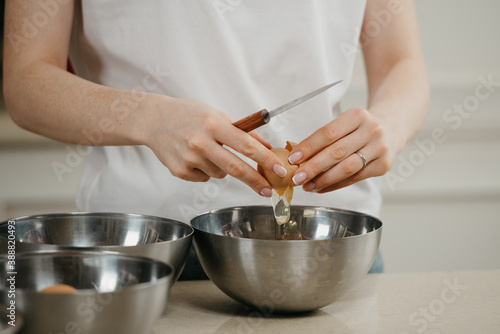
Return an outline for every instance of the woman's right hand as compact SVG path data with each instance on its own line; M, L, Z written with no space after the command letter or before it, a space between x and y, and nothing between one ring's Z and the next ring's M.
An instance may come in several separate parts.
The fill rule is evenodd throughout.
M191 181L207 181L210 177L223 178L228 174L244 182L256 192L264 196L271 196L270 185L256 170L223 146L231 148L255 161L266 169L279 175L286 171L277 156L270 151L270 144L255 132L249 134L231 125L232 119L225 114L203 103L197 101L171 98L161 95L109 88L86 80L66 72L69 44L74 13L74 1L66 1L58 6L58 11L32 37L20 39L7 38L4 47L4 95L9 113L14 121L23 128L62 142L86 145L147 145L174 176ZM24 1L8 1L5 7L5 36L24 36L27 22L43 11L39 0Z
M234 120L226 114L211 107L199 101L186 99L179 99L156 95L156 102L152 104L148 103L145 119L140 125L143 144L151 148L161 162L168 168L172 175L187 181L205 182L212 178L223 178L228 174L238 179L246 184L259 194L266 197L271 197L271 187L262 175L232 152L223 146L224 145L246 156L278 176L284 176L286 171L279 158L269 150L273 147L256 132L247 133L235 127L231 124Z

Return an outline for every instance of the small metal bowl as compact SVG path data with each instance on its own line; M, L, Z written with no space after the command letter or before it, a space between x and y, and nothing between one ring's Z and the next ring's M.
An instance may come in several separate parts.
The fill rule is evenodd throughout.
M208 212L195 217L191 222L195 230L194 242L201 263L209 278L227 295L240 302L256 308L265 314L313 311L327 305L337 300L353 287L366 275L374 261L380 243L382 224L378 219L358 212L318 207L292 206L291 220L296 222L304 240L276 240L281 228L275 221L272 208L265 206L247 206L222 209Z
M80 212L76 213L67 213L49 214L29 216L11 219L16 224L10 224L6 221L0 223L0 250L4 255L8 250L8 238L15 238L17 253L29 251L75 250L114 251L135 255L149 257L172 265L176 271L172 283L177 280L185 265L193 237L193 229L189 225L170 219L144 215L116 213L91 213Z
M25 323L20 333L61 333L106 334L112 333L129 334L149 334L164 311L173 277L173 268L168 264L149 258L113 252L73 251L54 251L52 252L28 252L17 255L15 262L15 297L16 314L21 314ZM6 291L10 289L10 284L7 280L11 275L12 268L3 256L0 260L0 272L1 290ZM77 292L48 294L38 292L45 288L58 284L66 284L75 288Z

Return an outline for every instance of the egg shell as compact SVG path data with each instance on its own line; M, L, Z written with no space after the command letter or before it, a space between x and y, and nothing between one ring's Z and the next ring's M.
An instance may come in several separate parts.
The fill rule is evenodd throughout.
M294 142L288 141L287 140L285 148L289 151L291 152L295 146L299 145L298 144Z
M286 148L273 148L271 152L275 153L282 162L287 171L286 177L281 177L272 172L265 170L262 166L258 165L257 168L258 172L264 176L269 183L273 189L283 189L288 187L291 182L296 170L298 169L298 165L291 165L288 160L289 152Z
M77 291L74 287L64 284L55 284L57 285L50 286L45 288L38 292L41 292L39 293L52 294L69 294L74 293Z

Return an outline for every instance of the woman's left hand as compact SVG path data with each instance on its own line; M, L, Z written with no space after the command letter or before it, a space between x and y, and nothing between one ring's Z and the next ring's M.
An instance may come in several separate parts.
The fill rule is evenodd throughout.
M324 193L342 188L370 177L383 175L389 171L399 150L396 140L391 132L381 119L364 109L360 108L352 108L347 110L338 117L318 130L294 147L288 160L293 164L302 164L296 172L293 178L295 184L302 185L305 191ZM364 161L362 157L366 158L366 166Z
M429 88L418 32L418 26L413 1L398 7L398 14L391 16L390 24L381 28L377 36L361 43L368 82L368 109L354 108L347 110L334 120L320 128L310 136L294 147L289 158L290 162L301 164L293 178L295 184L303 185L304 190L324 193L345 187L370 177L383 175L389 171L393 164L397 155L418 131L426 115L429 101ZM387 8L391 8L391 0L368 0L363 23L362 36L371 36L374 19L372 13L387 12ZM362 158L366 158L366 167Z

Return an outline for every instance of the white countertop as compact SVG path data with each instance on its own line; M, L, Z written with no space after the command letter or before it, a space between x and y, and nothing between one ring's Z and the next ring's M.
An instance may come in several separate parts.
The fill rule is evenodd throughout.
M158 322L153 333L180 333L184 334L197 333L333 333L337 334L392 333L402 334L419 333L482 333L500 333L500 270L490 271L451 272L396 274L370 274L354 289L337 302L311 313L292 316L276 316L266 317L257 311L248 308L226 296L211 281L199 281L177 282L172 289L166 314Z

